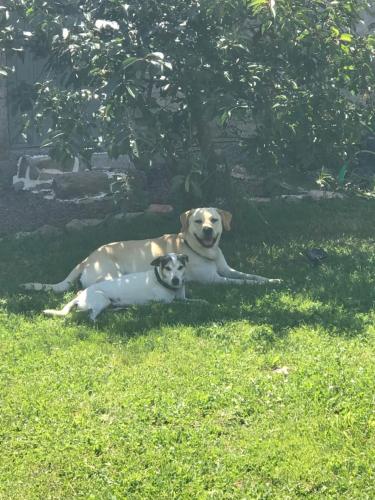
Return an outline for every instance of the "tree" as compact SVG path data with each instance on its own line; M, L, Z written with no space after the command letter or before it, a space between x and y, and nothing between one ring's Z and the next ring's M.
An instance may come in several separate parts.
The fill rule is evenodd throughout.
M48 124L45 143L50 147L50 154L62 158L78 154L89 160L93 150L104 149L114 156L127 152L142 169L158 158L167 160L175 176L175 185L182 184L200 196L199 183L217 192L221 184L214 181L224 161L217 149L217 136L236 141L246 151L251 165L268 165L282 169L294 167L309 169L338 166L357 149L365 128L373 118L373 109L358 104L356 96L367 96L374 88L374 36L360 37L355 34L354 26L367 2L360 0L329 2L325 0L281 0L276 3L263 0L130 0L126 3L116 0L65 0L12 0L5 3L9 12L6 45L15 50L27 50L46 60L46 78L36 84L33 115L42 127Z

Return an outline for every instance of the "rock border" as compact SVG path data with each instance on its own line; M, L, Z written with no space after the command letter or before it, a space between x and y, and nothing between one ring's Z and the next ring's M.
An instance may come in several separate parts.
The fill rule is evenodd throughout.
M30 232L24 231L10 234L0 238L1 241L12 237L17 240L35 236L41 236L54 237L63 235L65 233L76 233L88 228L94 228L112 222L129 222L143 215L149 215L162 216L172 213L175 209L170 205L165 205L151 204L145 211L133 212L120 212L115 214L111 214L102 219L94 218L79 219L75 218L71 220L62 228L47 224L41 226L35 230ZM304 193L293 195L281 195L273 198L259 197L248 198L248 201L261 204L279 200L290 202L300 202L306 200L318 201L325 200L338 199L342 200L346 198L345 194L328 191L312 190Z

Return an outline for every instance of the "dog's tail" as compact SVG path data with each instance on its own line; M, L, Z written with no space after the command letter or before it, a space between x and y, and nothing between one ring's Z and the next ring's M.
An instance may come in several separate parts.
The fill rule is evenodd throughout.
M46 291L51 290L57 293L62 293L67 291L71 288L73 284L80 276L85 266L86 259L74 268L64 280L58 283L54 284L32 283L25 283L20 285L23 289L27 290Z
M76 297L73 299L64 306L61 310L47 309L42 312L46 315L53 316L60 316L58 317L66 316L71 310L74 307L78 304L78 297Z

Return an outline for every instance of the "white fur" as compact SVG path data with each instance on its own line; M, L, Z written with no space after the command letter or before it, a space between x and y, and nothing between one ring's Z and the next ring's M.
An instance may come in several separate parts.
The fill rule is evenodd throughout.
M173 290L165 287L156 278L154 269L144 272L135 273L112 280L102 281L94 284L79 292L74 299L67 304L60 310L54 310L48 309L43 311L46 315L59 316L65 316L75 307L81 311L89 311L89 316L94 321L102 311L110 306L118 307L122 307L130 305L142 305L154 301L167 303L172 302L175 298L185 300L185 290L184 283L185 265L178 258L175 254L169 254L170 259L168 262L167 269L162 266L158 266L157 270L161 279L169 286L173 286L174 280L179 280Z
M75 267L63 281L55 284L27 283L21 286L29 290L52 290L56 292L63 292L69 290L75 281L79 279L83 289L99 281L118 278L125 274L146 271L150 269L150 262L158 256L171 252L188 254L189 260L186 269L186 281L194 281L202 283L233 284L237 285L248 284L281 283L279 279L271 279L238 271L229 266L219 246L220 239L223 229L229 231L232 217L230 213L216 208L200 208L187 211L180 216L182 227L180 234L167 234L155 239L151 239L115 242L104 245L93 252ZM204 230L208 228L212 230L212 239L205 237Z

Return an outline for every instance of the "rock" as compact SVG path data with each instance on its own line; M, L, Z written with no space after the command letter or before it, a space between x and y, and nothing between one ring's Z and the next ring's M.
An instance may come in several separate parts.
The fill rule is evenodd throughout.
M32 234L36 234L42 236L58 236L62 234L62 230L56 227L51 225L46 224L31 233Z
M21 178L25 178L26 176L26 172L29 165L27 156L22 156L18 159L17 166L17 177Z
M63 172L59 170L55 169L45 169L40 172L39 177L38 179L41 181L53 180L57 175L61 175Z
M65 227L67 231L73 232L75 231L79 231L88 227L95 227L102 223L104 221L101 219L84 219L80 220L78 219L74 219L67 223Z
M241 180L250 180L251 178L245 168L239 165L235 165L232 169L230 174L233 178Z
M30 164L27 172L30 180L36 180L39 178L40 172L39 168L34 164Z
M91 166L92 170L105 170L114 171L127 172L134 167L128 155L121 155L115 159L109 157L108 153L93 153L91 160Z
M256 203L266 203L271 202L271 198L267 197L251 197L253 198L249 198L249 201Z
M15 234L15 239L21 239L34 236L39 236L46 237L59 236L62 234L62 230L54 226L46 224L33 231L29 232L19 232Z
M33 187L32 192L34 193L38 193L41 191L46 191L51 192L51 182L40 182L35 186Z
M29 232L16 232L14 236L16 240L22 239L31 235L33 233Z
M21 181L16 181L13 185L13 189L17 192L22 191L24 188L24 181L20 180Z
M281 195L280 198L285 200L287 201L294 202L298 202L302 200L307 197L305 194L302 194L298 195Z
M125 213L127 212L121 212L116 214L111 218L114 220L118 221L122 221L127 222L132 220L144 214L145 213L140 211L138 212L131 212Z
M110 190L110 184L107 174L100 172L86 171L84 172L66 173L56 176L53 181L52 187L58 198L63 199L70 199L79 197L83 197L91 195L97 195L103 193L108 193Z
M87 198L76 200L74 200L75 202L80 204L81 205L88 205L99 202L107 202L109 199L109 194L107 193L101 193L101 194Z
M170 205L166 204L150 204L146 211L146 212L150 213L159 214L163 214L173 212L174 208Z
M306 193L306 197L307 196L315 200L327 199L331 199L335 198L344 199L344 194L330 191L312 190L311 190Z
M316 190L309 190L302 194L295 194L281 195L280 198L287 201L296 202L300 201L304 199L311 199L317 201L324 199L333 199L335 198L340 199L344 199L344 194L340 193L328 191Z
M52 170L62 172L66 171L67 172L77 171L79 166L79 162L78 158L71 159L61 162L55 160L51 158L47 155L23 155L18 159L17 168L18 168L17 173L18 177L25 178L28 166L31 172L29 178L34 180L39 177L35 173L44 170Z
M37 155L33 156L28 156L27 158L30 166L36 166L40 170L50 169L62 171L69 172L73 171L74 167L77 165L78 159L74 158L75 159L68 159L64 161L58 161L51 158L47 155Z

